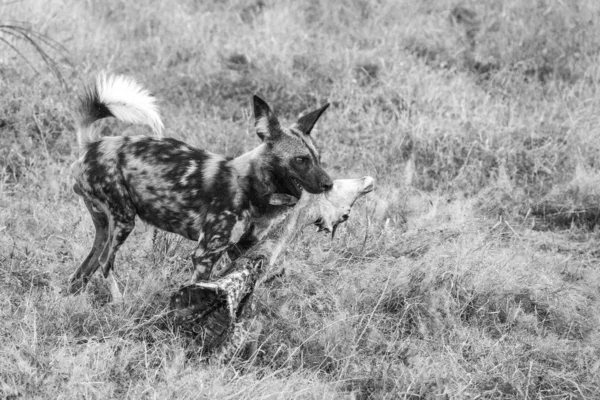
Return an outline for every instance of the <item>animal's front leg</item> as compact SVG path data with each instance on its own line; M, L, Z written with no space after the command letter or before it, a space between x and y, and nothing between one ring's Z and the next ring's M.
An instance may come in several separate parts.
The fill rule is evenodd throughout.
M220 278L229 271L229 267L232 265L232 261L229 255L229 251L224 252L219 260L217 260L215 264L213 264L210 280L214 280Z
M192 278L191 283L195 283L201 280L204 281L209 281L213 267L230 246L230 236L222 234L216 233L214 231L208 230L207 232L203 232L199 239L197 247L192 255L192 260L194 268L194 272ZM212 236L208 235L212 232Z
M202 280L209 280L214 265L231 246L238 242L247 230L249 225L249 213L247 210L240 212L232 212L227 210L216 213L209 213L206 218L206 223L200 236L198 242L198 246L192 256L194 268L194 273L192 279L192 283Z
M210 277L213 265L219 260L224 251L227 247L221 250L215 251L205 251L200 245L192 256L192 259L194 267L194 271L191 283L195 283L201 280L208 281Z
M239 214L228 211L221 211L223 212L208 215L206 219L206 223L198 241L198 246L192 256L194 268L194 273L192 279L192 283L202 280L209 281L213 267L231 246L238 242L248 228L249 224L249 213L246 211Z

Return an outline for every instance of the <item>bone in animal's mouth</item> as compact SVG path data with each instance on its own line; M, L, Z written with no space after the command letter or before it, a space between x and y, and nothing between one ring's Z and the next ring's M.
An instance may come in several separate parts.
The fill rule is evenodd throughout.
M302 186L299 181L294 178L292 178L292 181L295 185L298 190L302 191Z

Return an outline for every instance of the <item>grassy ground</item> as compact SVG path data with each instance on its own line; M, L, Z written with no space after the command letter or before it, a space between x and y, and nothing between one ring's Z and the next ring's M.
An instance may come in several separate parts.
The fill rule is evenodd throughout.
M598 398L600 394L600 276L597 227L600 199L600 56L600 4L594 0L480 1L309 0L303 1L224 0L133 3L121 0L0 2L0 24L35 30L60 42L66 50L44 46L63 75L63 85L31 45L0 29L0 398L170 398L177 399L408 398L413 399L474 398ZM133 76L157 95L169 135L213 151L235 155L259 143L252 128L250 97L257 92L271 103L284 120L329 101L333 104L319 123L317 137L327 169L335 177L375 176L377 190L359 203L333 243L310 231L281 260L288 273L261 290L266 320L258 356L250 362L238 360L226 365L208 365L195 358L185 339L154 320L169 292L189 277L188 242L167 234L153 245L151 229L141 222L120 252L116 266L125 294L125 304L106 304L108 290L101 278L93 281L88 292L76 297L61 295L69 275L88 252L93 236L91 220L71 188L69 166L77 154L71 112L78 89L101 69ZM145 129L107 122L105 129L139 133Z

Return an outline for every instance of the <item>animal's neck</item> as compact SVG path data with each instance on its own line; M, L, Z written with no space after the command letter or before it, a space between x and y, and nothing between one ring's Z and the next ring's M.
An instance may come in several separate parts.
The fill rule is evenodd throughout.
M246 169L250 167L257 160L263 158L266 152L267 148L266 144L263 143L252 150L245 153L231 160L231 164L233 165L235 169L239 171L240 173L247 172Z
M275 190L272 177L268 167L270 159L266 144L261 144L260 146L231 160L230 165L235 169L239 181L243 182L242 187L248 200L252 205L262 209L268 205L269 197Z

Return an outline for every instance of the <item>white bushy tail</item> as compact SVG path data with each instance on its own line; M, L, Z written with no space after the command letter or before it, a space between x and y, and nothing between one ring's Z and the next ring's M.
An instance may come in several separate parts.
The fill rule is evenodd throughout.
M90 85L80 99L77 118L78 128L77 136L80 149L84 143L97 139L92 125L97 120L108 117L113 117L119 120L136 124L146 124L153 130L155 137L162 137L163 124L154 98L150 93L131 78L117 75L108 75L100 73L94 85Z

